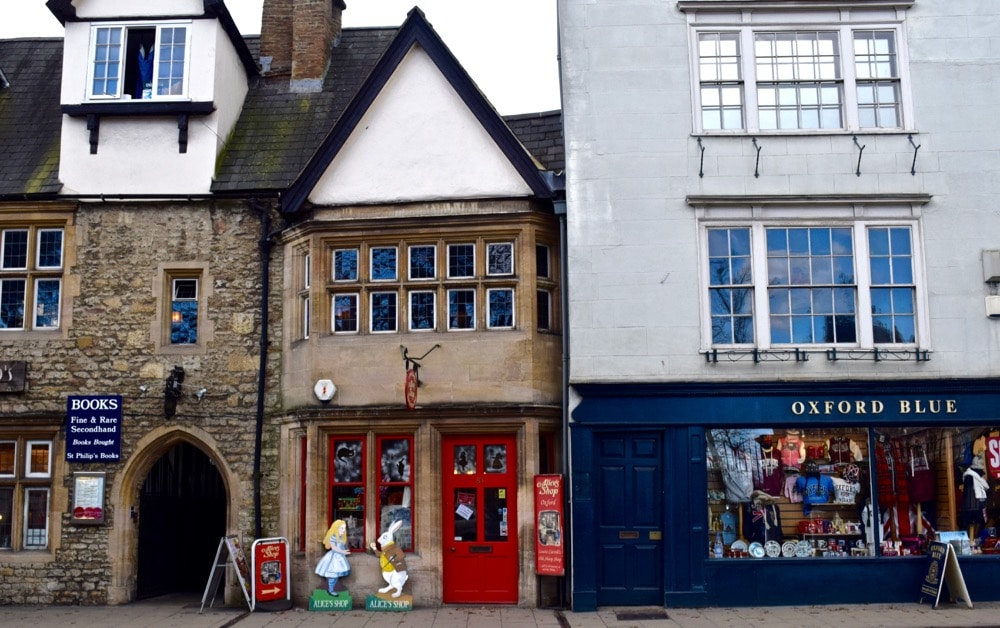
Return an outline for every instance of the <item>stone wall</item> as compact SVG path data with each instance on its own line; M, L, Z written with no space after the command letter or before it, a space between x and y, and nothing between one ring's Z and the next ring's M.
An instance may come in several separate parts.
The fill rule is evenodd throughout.
M69 266L64 286L63 334L0 336L0 360L24 360L28 362L27 391L0 395L0 431L24 425L60 430L54 445L49 551L0 553L0 604L24 603L108 604L108 589L115 586L135 587L135 531L114 529L130 521L123 510L160 454L152 436L177 428L204 436L198 444L227 470L229 497L228 534L237 534L248 548L254 535L253 469L260 341L260 217L258 211L237 203L119 204L80 204L66 230L66 261ZM120 462L113 464L65 463L65 397L80 394L122 395L124 404ZM165 267L204 267L206 308L198 335L204 346L181 350L159 341L170 293L161 292ZM73 471L105 471L105 526L80 526L70 523ZM272 248L270 274L270 344L265 415L273 414L280 402L278 383L281 339L281 248ZM265 537L278 530L276 437L266 421L262 454L262 520ZM165 378L176 365L185 368L185 380L175 417L165 419L163 405ZM133 484L114 490L120 474L136 460L141 460ZM199 401L194 393L203 386L207 393Z

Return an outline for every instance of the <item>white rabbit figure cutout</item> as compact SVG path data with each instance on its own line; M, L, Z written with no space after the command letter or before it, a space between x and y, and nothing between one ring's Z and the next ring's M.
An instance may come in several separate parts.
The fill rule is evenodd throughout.
M403 520L397 520L392 523L387 530L380 535L377 541L370 544L371 549L379 555L379 561L382 575L388 586L378 589L379 593L387 593L394 590L391 597L398 598L402 593L403 586L408 577L404 551L394 542L394 534L403 524Z

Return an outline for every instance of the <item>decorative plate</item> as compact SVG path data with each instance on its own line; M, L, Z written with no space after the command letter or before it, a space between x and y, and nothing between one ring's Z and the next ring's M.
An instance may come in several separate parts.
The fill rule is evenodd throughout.
M865 549L866 547L864 540L859 539L855 542L855 546L860 549Z
M731 551L735 551L744 552L748 551L747 544L742 540L737 540L732 543L730 547Z
M765 543L764 546L765 552L768 557L777 557L781 556L782 552L782 547L777 541L771 540Z
M802 540L796 544L795 556L800 557L809 557L813 555L813 549L811 544L808 541Z
M794 557L796 554L796 543L792 541L787 541L782 545L781 549L781 553L783 557Z
M749 545L749 553L751 557L758 558L763 558L766 554L765 548L760 542L754 542Z

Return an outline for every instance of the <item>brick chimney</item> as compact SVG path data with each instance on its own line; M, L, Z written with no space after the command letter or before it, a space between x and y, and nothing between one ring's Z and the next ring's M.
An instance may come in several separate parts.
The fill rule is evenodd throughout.
M341 15L346 6L343 0L264 0L262 16L260 48L261 64L265 77L289 76L289 89L294 92L311 92L320 91L328 68L331 50L339 40L342 28Z

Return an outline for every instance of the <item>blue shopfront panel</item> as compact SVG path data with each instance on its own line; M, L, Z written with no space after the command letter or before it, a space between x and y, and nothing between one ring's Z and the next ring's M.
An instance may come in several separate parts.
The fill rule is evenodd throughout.
M592 610L603 603L601 589L600 533L595 523L603 512L632 508L634 499L623 491L618 500L604 500L599 467L601 434L659 433L662 446L661 466L662 508L655 512L662 520L662 604L669 607L716 605L740 606L896 602L919 602L921 582L927 570L926 557L710 558L705 433L710 427L792 427L855 426L861 428L904 426L942 427L997 424L1000 416L1000 380L913 380L909 381L688 384L600 384L575 386L582 399L573 412L571 425L574 546L573 609ZM960 556L962 573L973 601L1000 600L997 578L1000 573L1000 556Z

